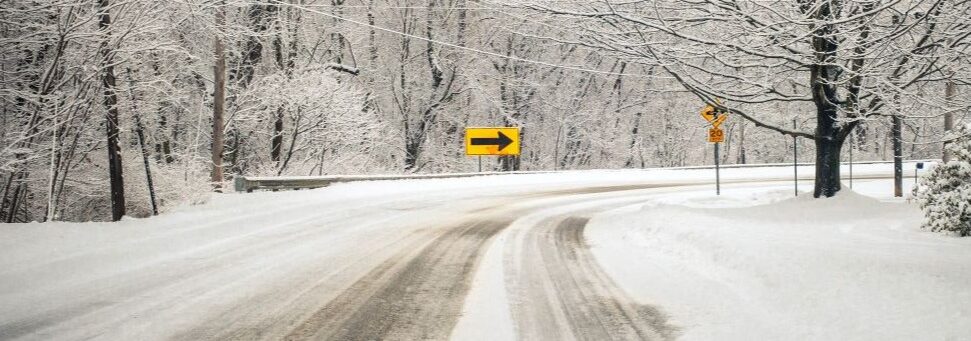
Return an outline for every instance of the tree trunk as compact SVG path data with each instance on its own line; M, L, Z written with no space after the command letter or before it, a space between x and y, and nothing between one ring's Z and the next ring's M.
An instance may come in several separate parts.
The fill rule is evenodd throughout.
M56 200L55 196L57 179L59 175L60 161L61 156L59 142L59 135L61 131L58 126L58 111L56 103L55 106L53 116L52 142L50 152L51 153L49 179L47 190L48 190L48 200L43 221L52 221L55 219L54 214L56 208L55 204Z
M330 34L331 38L331 47L330 51L333 56L333 61L338 65L343 65L343 55L345 48L345 39L342 33L335 31ZM342 9L344 5L344 0L331 0L333 19L333 23L332 27L338 30L342 21L336 18L344 16L343 15Z
M949 80L946 84L945 91L945 101L949 104L953 102L956 95L956 86L953 80ZM949 111L944 114L944 129L946 134L954 130L954 117L953 112ZM943 145L945 146L942 157L942 161L945 163L949 162L952 158L951 152L946 148L947 142Z
M639 127L641 120L642 112L637 112L634 116L632 123L630 146L630 149L627 161L626 160L624 168L631 168L634 164L634 156L639 153L638 137L639 133ZM642 162L641 168L643 168L643 157Z
M135 124L134 131L138 140L144 167L146 178L146 182L149 192L152 215L158 215L158 209L156 197L156 193L154 187L150 164L150 155L145 138L144 127L142 123L141 118L136 105L137 101L134 91L135 83L131 69L129 68L126 70L129 81L129 91L131 99L131 107L133 118Z
M367 7L367 21L370 26L368 34L369 60L369 66L372 70L377 69L378 49L376 42L376 33L374 28L376 24L374 12L374 0L369 0Z
M840 153L843 143L843 139L831 139L819 137L815 138L816 154L816 167L815 176L814 197L831 197L841 190L840 175Z
M740 122L739 133L738 156L737 160L737 164L746 164L747 162L746 158L745 141L745 126L746 126L745 122Z
M282 32L278 32L273 42L275 59L278 66L284 73L288 79L292 79L297 55L297 49L298 29L300 17L298 13L293 15L292 21L289 28L290 40L287 53L284 56L284 45L282 39ZM273 132L271 140L271 160L275 163L278 171L282 172L283 168L279 163L283 148L285 107L281 105L277 108ZM295 135L297 129L295 128Z
M284 124L283 121L283 113L284 109L281 105L281 107L277 108L276 118L274 124L274 128L273 135L271 141L271 161L278 163L280 159L282 149L283 135Z
M519 156L511 155L499 156L500 169L503 171L516 171L520 170L521 165Z
M892 136L894 167L894 197L902 197L903 194L902 183L903 176L902 171L902 126L901 117L894 115L892 118Z
M839 163L843 137L837 123L838 108L836 103L840 103L837 93L837 88L839 81L840 68L832 63L838 48L838 43L833 36L834 27L830 24L820 24L814 30L812 40L813 49L815 53L816 62L810 66L810 81L813 100L817 110L815 142L816 146L816 175L814 187L814 197L832 197L841 189ZM818 6L813 14L814 18L821 20L830 20L833 16L833 4L825 2Z
M215 20L217 27L217 33L214 44L215 54L214 77L212 143L211 149L212 157L212 162L211 181L216 191L221 191L221 184L224 180L223 173L224 126L223 121L225 106L226 64L223 43L221 37L222 27L225 23L224 3L221 2L216 10L215 16Z
M110 195L112 210L112 221L119 221L126 214L122 161L120 153L119 134L119 129L118 125L119 115L117 107L116 80L111 53L109 45L111 20L108 12L109 0L99 0L99 28L104 36L101 44L102 70L101 77L104 97L103 102L106 109L107 145L110 186Z

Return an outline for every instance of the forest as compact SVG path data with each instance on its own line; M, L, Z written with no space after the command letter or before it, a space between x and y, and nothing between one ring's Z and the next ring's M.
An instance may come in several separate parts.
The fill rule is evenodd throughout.
M952 126L971 123L971 2L956 0L600 0L282 0L0 0L0 222L117 220L125 216L142 217L207 200L213 191L226 192L234 175L298 175L475 172L477 160L463 153L464 127L513 126L522 130L522 156L485 159L485 168L498 171L640 168L702 165L714 162L700 110L710 103L729 115L720 157L724 164L792 162L792 145L797 142L800 162L816 162L816 197L830 197L840 190L838 162L849 160L892 160L895 153L906 159L940 159Z

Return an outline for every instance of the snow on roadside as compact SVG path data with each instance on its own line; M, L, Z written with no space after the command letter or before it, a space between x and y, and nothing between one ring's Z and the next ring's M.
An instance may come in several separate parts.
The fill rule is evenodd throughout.
M743 340L766 339L807 340L965 340L971 332L971 241L918 230L921 215L912 203L883 201L846 190L833 199L813 200L808 194L791 200L791 189L768 190L764 188L731 188L721 197L692 192L610 211L593 218L587 228L587 237L597 258L619 285L641 303L656 305L669 314L674 325L681 326L681 340ZM885 180L880 187L868 182L861 189L888 188Z

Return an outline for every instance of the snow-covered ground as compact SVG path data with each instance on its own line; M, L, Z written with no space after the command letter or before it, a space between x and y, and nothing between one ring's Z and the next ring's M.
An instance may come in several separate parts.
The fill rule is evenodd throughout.
M922 215L913 205L888 196L889 180L856 182L854 189L829 200L813 200L807 194L795 199L790 188L755 186L728 188L721 197L699 192L659 196L650 201L608 211L593 218L586 233L594 253L611 277L637 300L662 307L681 330L683 340L967 340L971 335L971 241L918 230Z
M296 327L328 328L318 317L336 301L350 304L337 307L352 317L356 302L371 305L426 291L409 289L381 296L394 280L437 277L434 264L465 254L476 265L453 322L437 322L432 327L452 327L452 339L508 339L550 334L570 338L563 311L572 309L570 297L544 292L538 282L553 286L565 276L606 274L595 282L598 295L617 295L660 310L680 338L731 340L774 339L960 340L971 334L971 265L971 241L918 230L920 212L904 199L893 199L890 180L856 180L853 189L831 200L810 200L811 180L800 180L801 197L792 199L791 167L724 169L723 196L713 196L712 169L597 171L492 176L471 178L346 183L311 191L217 195L207 204L187 207L150 219L127 219L118 223L0 224L0 338L57 339L271 338L296 335ZM556 234L575 215L591 219L581 227L594 267L553 269L560 263L536 263L537 257L556 256L557 249L544 249L545 236L562 237ZM492 234L442 245L456 226L467 227L469 222L509 225ZM857 176L889 176L889 165L859 165L853 170ZM534 330L525 321L541 322L548 311L551 324ZM419 304L429 297L408 297L403 304ZM403 277L416 263L418 276ZM801 167L800 176L811 175L811 167ZM396 315L388 321L407 320L408 315ZM416 283L433 289L441 283ZM407 306L420 312L427 305ZM905 174L912 175L913 165L908 163ZM542 309L532 301L551 303Z

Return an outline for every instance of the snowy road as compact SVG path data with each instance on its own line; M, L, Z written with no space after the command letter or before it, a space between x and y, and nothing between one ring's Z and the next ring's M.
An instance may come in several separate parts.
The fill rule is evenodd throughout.
M147 236L130 231L116 240L79 245L60 238L54 255L38 252L18 260L4 258L3 285L5 311L0 328L1 339L169 338L182 339L446 339L457 322L477 264L492 238L522 215L565 202L583 201L585 196L604 192L617 197L647 185L600 187L563 187L505 195L489 194L479 187L464 196L446 192L383 199L384 195L364 195L357 200L308 202L267 212L229 211L198 223L196 219L163 219L167 225L142 228ZM528 274L550 284L556 279L570 281L573 285L557 288L547 300L545 287L524 288L523 299L544 299L549 305L541 311L521 311L524 327L541 321L543 329L528 332L557 338L570 328L588 331L593 338L618 326L631 326L638 336L659 334L648 321L662 321L650 308L632 306L622 297L603 296L618 291L589 258L580 238L583 223L556 225L540 224L523 239L539 249L525 248L522 267L541 266L532 262L543 261L549 272ZM564 304L590 306L585 312L550 321L540 319L564 313ZM287 194L255 194L279 200ZM578 286L576 280L583 280L588 286Z
M710 192L711 185L697 185L701 171L644 173L632 172L569 173L556 176L531 175L419 181L357 183L310 191L221 195L209 203L150 219L124 221L118 224L28 224L4 226L0 248L0 339L287 339L384 340L445 339L528 339L571 340L633 339L662 340L678 337L681 327L669 320L664 308L631 297L599 263L584 236L589 219L597 213L675 193ZM725 174L729 182L772 178L772 171L741 170ZM778 181L745 186L779 186Z

